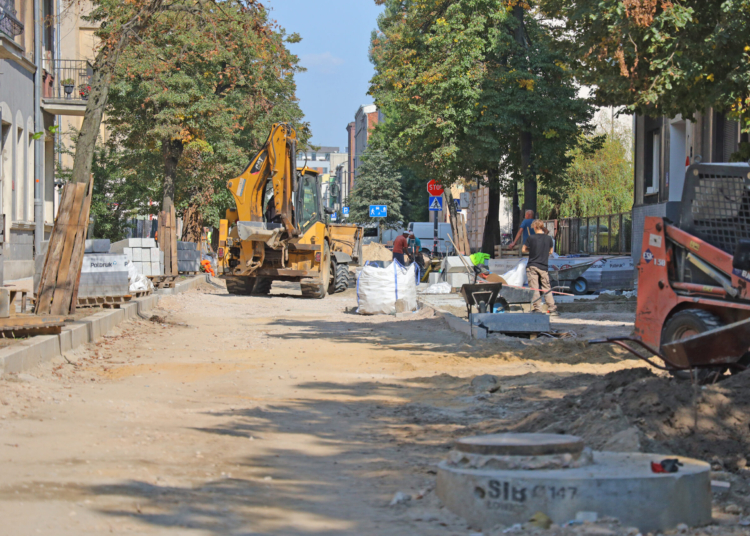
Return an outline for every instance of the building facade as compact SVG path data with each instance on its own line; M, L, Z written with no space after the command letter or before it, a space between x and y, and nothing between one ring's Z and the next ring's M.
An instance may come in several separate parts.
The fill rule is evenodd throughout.
M646 216L676 217L679 212L679 204L682 198L686 167L698 161L712 163L729 161L732 154L738 151L741 137L739 122L727 119L725 115L709 108L702 113L696 113L692 120L678 116L674 118L639 116L634 117L634 198L632 244L633 259L641 258L643 225Z
M361 164L362 156L367 149L369 138L376 125L384 119L383 115L378 109L375 104L360 106L355 115L354 136L354 150L353 167L351 181L351 189L356 188L357 170Z
M55 40L58 30L54 23L55 5L51 0L0 0L0 207L4 220L1 233L2 243L2 278L7 281L33 276L35 253L51 231L54 214L53 206L54 190L54 136L47 130L55 124L55 115L42 108L43 101L54 85L52 70L57 51Z

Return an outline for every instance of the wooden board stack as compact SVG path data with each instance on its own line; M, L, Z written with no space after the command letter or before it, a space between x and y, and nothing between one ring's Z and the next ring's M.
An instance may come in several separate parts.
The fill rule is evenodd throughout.
M161 211L159 215L159 228L158 232L159 248L164 254L164 270L163 275L177 275L179 271L178 265L177 240L177 235L176 231L177 223L174 206L171 206L169 211Z
M65 185L58 213L49 242L37 293L36 315L58 315L73 314L76 308L78 288L85 247L86 234L89 222L90 208L93 191L93 175L88 183L70 183Z

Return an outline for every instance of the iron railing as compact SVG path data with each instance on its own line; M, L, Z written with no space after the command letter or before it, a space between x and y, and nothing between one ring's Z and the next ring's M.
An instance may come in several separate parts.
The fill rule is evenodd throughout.
M82 102L87 100L91 89L90 85L93 72L91 64L85 60L76 60L54 59L51 62L52 76L51 87L45 90L45 98L59 99Z
M13 0L0 0L0 32L4 33L12 38L22 34L25 26L16 18L17 12L15 9Z
M631 255L632 223L632 213L628 212L582 218L569 218L556 221L555 244L555 250L560 255L591 254Z

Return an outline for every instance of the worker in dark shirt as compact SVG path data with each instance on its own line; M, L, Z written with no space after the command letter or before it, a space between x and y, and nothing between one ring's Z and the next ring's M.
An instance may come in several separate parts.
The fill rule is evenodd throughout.
M553 253L554 243L552 238L546 234L544 222L536 219L531 226L533 232L527 239L523 247L523 252L530 254L526 270L529 288L534 289L532 308L534 313L542 313L540 294L539 289L544 293L544 298L548 307L549 315L558 316L551 290L548 268L548 257Z
M408 231L404 231L402 235L398 236L395 240L393 244L393 259L398 261L402 266L406 265L404 254L408 247L407 237L410 233Z

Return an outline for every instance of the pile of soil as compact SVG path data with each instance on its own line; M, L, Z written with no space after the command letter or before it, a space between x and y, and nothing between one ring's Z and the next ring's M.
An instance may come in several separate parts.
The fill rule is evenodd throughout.
M713 385L694 388L692 383L657 374L646 368L635 368L613 372L598 378L594 377L586 389L551 402L538 411L531 413L514 427L515 431L563 433L581 436L593 450L638 451L683 456L700 459L710 463L715 474L723 474L732 484L732 500L750 509L750 468L747 461L750 455L750 370Z
M392 261L393 257L393 253L384 246L378 243L371 243L363 246L362 251L363 261Z

